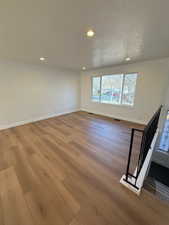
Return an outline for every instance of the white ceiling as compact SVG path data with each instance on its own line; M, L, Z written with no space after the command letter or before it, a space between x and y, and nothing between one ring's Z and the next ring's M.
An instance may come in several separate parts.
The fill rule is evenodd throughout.
M76 70L80 70L83 65L89 68L93 68L124 63L125 57L130 56L133 61L140 61L157 58L165 57L169 57L169 0L0 0L0 58L31 63L38 63L41 56L47 57L47 64ZM85 36L85 32L90 28L94 29L97 35L93 38L89 39Z

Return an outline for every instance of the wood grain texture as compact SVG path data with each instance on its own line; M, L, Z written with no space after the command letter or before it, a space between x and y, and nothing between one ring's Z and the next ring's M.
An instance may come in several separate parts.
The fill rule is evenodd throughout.
M108 118L94 115L90 115L84 112L78 112L62 116L6 130L0 132L0 225L113 225L168 225L169 217L169 206L158 200L146 191L144 191L139 198L118 183L125 170L126 166L130 137L131 127L141 128L141 126L127 122L118 122ZM134 158L138 157L138 151L141 137L137 134L135 139L134 146L135 147Z

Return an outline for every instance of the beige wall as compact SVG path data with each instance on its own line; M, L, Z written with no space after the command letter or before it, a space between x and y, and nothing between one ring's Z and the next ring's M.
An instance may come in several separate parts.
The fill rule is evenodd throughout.
M80 79L79 74L65 70L50 69L44 66L38 66L21 64L13 63L6 63L2 62L4 63L0 63L0 129L13 126L27 122L29 122L72 111L79 109L80 83Z
M169 82L169 58L164 59L144 62L140 63L136 63L119 66L107 68L97 69L99 70L86 71L81 74L81 109L88 111L113 117L142 123L146 123L150 118L154 112L163 101ZM130 72L138 72L139 74L137 82L136 92L135 99L135 103L133 107L125 106L117 106L109 104L96 103L92 102L90 97L91 95L91 77L94 75L105 74L126 73Z

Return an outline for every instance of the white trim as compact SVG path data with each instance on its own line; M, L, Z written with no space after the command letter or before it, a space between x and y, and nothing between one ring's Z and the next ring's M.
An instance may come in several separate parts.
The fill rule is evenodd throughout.
M135 193L135 194L140 195L142 187L144 183L144 181L148 172L151 161L152 155L157 138L158 137L159 129L157 129L157 130L152 141L151 146L149 150L145 160L143 164L142 168L138 177L136 185L138 188L138 190L124 180L126 176L127 175L123 175L120 181L121 185L122 184L129 189ZM129 178L129 181L133 184L135 184L135 179L133 178ZM133 175L135 176L137 171L137 167Z
M139 196L141 192L141 189L140 188L138 189L135 188L124 180L126 176L127 175L123 175L120 181L120 183L126 187ZM128 179L131 183L135 184L135 182L134 178L128 178Z
M15 127L26 124L31 123L38 121L39 121L55 117L62 115L63 115L75 112L80 111L80 109L75 109L73 110L69 110L64 112L58 113L54 113L48 114L44 116L36 117L38 118L29 119L21 121L18 121L10 124L4 125L0 125L0 130L2 130L10 128Z
M93 113L97 115L100 115L108 117L113 118L119 119L125 121L136 123L143 125L145 125L148 123L145 121L137 120L125 117L119 117L121 116L116 117L118 116L114 116L110 114L100 112L92 110L86 110L85 108L81 108L81 110L89 113Z

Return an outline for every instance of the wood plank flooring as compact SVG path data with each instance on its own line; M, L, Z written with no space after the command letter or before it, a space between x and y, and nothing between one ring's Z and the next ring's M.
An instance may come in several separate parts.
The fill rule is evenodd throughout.
M139 198L118 183L125 170L130 138L130 127L140 127L138 125L126 122L119 122L107 118L94 115L90 115L84 112L77 112L38 122L5 130L0 132L0 225L169 225L169 206L158 200L146 191L144 191ZM135 158L137 156L140 139L138 134L135 143Z

